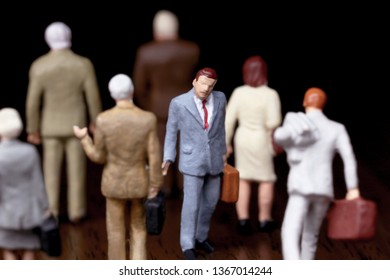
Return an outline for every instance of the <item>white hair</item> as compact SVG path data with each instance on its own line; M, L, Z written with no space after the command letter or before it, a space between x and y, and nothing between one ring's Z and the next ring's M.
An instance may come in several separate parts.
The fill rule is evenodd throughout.
M53 49L61 49L70 48L71 46L71 40L72 34L71 30L65 23L61 22L53 22L46 28L45 33L45 38L46 42L52 50Z
M167 10L161 10L156 13L156 14L153 21L153 27L154 33L156 36L163 37L173 37L177 36L178 32L179 25L177 16L173 13Z
M3 137L11 139L18 138L21 133L23 129L23 124L20 116L17 110L13 108L8 108L8 107L0 110L0 135Z
M133 83L130 77L124 74L118 74L111 78L111 79L108 86L110 93L111 97L115 100L130 99L134 98L133 97L134 88Z

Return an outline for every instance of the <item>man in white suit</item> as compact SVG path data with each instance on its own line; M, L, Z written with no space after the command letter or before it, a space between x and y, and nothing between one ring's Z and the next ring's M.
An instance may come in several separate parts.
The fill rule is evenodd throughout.
M274 136L276 143L284 148L287 154L287 160L290 167L287 184L289 197L283 221L281 234L283 259L303 259L308 260L315 259L318 238L321 226L330 204L334 197L332 169L333 158L337 151L340 155L344 164L344 173L347 190L346 199L353 199L359 197L357 170L357 165L350 140L344 125L328 119L322 111L327 99L325 92L318 88L310 88L305 94L303 103L306 113L287 113L282 126L276 129Z
M184 184L184 195L181 216L180 243L185 259L192 260L198 259L195 249L199 249L209 253L214 252L214 247L209 243L208 236L211 219L220 196L220 186L221 174L224 168L226 152L225 133L225 117L227 100L223 92L213 90L217 80L217 72L211 68L203 68L197 72L196 76L192 83L193 88L186 92L172 99L170 103L164 147L164 154L162 168L165 176L171 163L175 162L178 133L180 134L179 153L179 170L183 174Z

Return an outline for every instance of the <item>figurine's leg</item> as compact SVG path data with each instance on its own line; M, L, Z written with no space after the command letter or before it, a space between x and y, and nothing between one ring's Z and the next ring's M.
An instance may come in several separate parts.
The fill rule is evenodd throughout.
M197 241L201 242L205 241L208 237L210 226L212 216L214 212L220 196L220 190L221 178L219 175L213 176L210 175L205 177L205 181L200 195L199 212L197 217L197 221L196 232L195 237Z
M317 248L317 244L320 231L322 223L325 217L330 203L330 199L326 197L320 196L314 196L310 198L312 201L304 223L301 244L301 259L306 260L314 260Z
M284 216L283 221L281 232L282 249L283 259L290 260L299 260L301 255L300 243L303 227L304 219L305 219L309 203L309 202L303 195L290 194L288 200Z
M204 180L204 178L196 176L184 175L184 194L182 208L181 213L180 236L180 244L183 252L188 249L194 249L195 245L196 222L199 210L200 196Z
M249 214L251 191L251 186L250 181L244 179L240 179L239 184L239 195L238 200L236 203L236 209L238 220L245 220L249 219Z
M33 250L23 250L22 255L22 260L34 260L35 258L35 251Z
M147 238L146 224L145 220L146 218L145 213L144 200L140 199L131 199L130 223L129 227L130 229L130 260L147 260L147 250L146 246Z
M271 221L273 220L272 215L272 211L274 196L274 184L271 182L263 182L259 184L258 193L258 209L259 207L258 220L261 222L267 221Z
M106 198L106 221L108 244L108 260L126 260L126 231L125 218L126 200L118 199Z
M3 259L6 260L16 260L18 259L17 252L17 251L10 250L6 249L3 249Z
M87 209L86 196L86 157L80 142L77 138L73 137L67 139L66 146L67 171L68 187L67 191L68 203L68 215L70 220L76 222L86 216Z
M43 169L45 182L48 198L50 209L54 216L58 217L60 209L60 185L62 166L64 151L63 143L61 139L55 138L45 137L43 140Z

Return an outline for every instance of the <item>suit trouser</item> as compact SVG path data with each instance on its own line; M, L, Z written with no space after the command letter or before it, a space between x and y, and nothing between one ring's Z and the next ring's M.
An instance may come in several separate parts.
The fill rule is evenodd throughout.
M126 260L126 212L128 199L123 199L107 198L106 196L106 220L108 244L108 260ZM147 253L146 242L147 238L145 209L144 206L144 199L130 199L130 220L129 229L130 243L129 248L131 260L147 260Z
M50 208L52 212L55 216L58 216L60 211L60 191L62 166L64 154L66 155L66 159L67 181L68 185L67 190L67 196L68 216L71 221L85 216L87 211L86 202L86 158L80 142L76 137L45 137L43 140L43 166L45 182L47 191Z
M288 200L285 212L281 231L282 247L283 259L300 260L311 260L315 259L318 239L322 223L329 207L331 200L329 197L312 195L308 196L297 194L290 194Z
M206 240L208 237L209 230L212 216L214 212L220 196L220 175L193 176L184 174L184 193L181 217L180 244L183 251L194 248L195 246L195 240L202 242Z

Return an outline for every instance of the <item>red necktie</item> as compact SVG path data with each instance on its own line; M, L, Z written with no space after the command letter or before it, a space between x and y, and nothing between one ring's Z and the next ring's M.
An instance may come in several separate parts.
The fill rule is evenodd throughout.
M202 103L203 107L202 105L204 112L204 127L207 131L209 125L208 122L208 112L206 107L206 103L207 101L205 98L203 101L202 99Z

